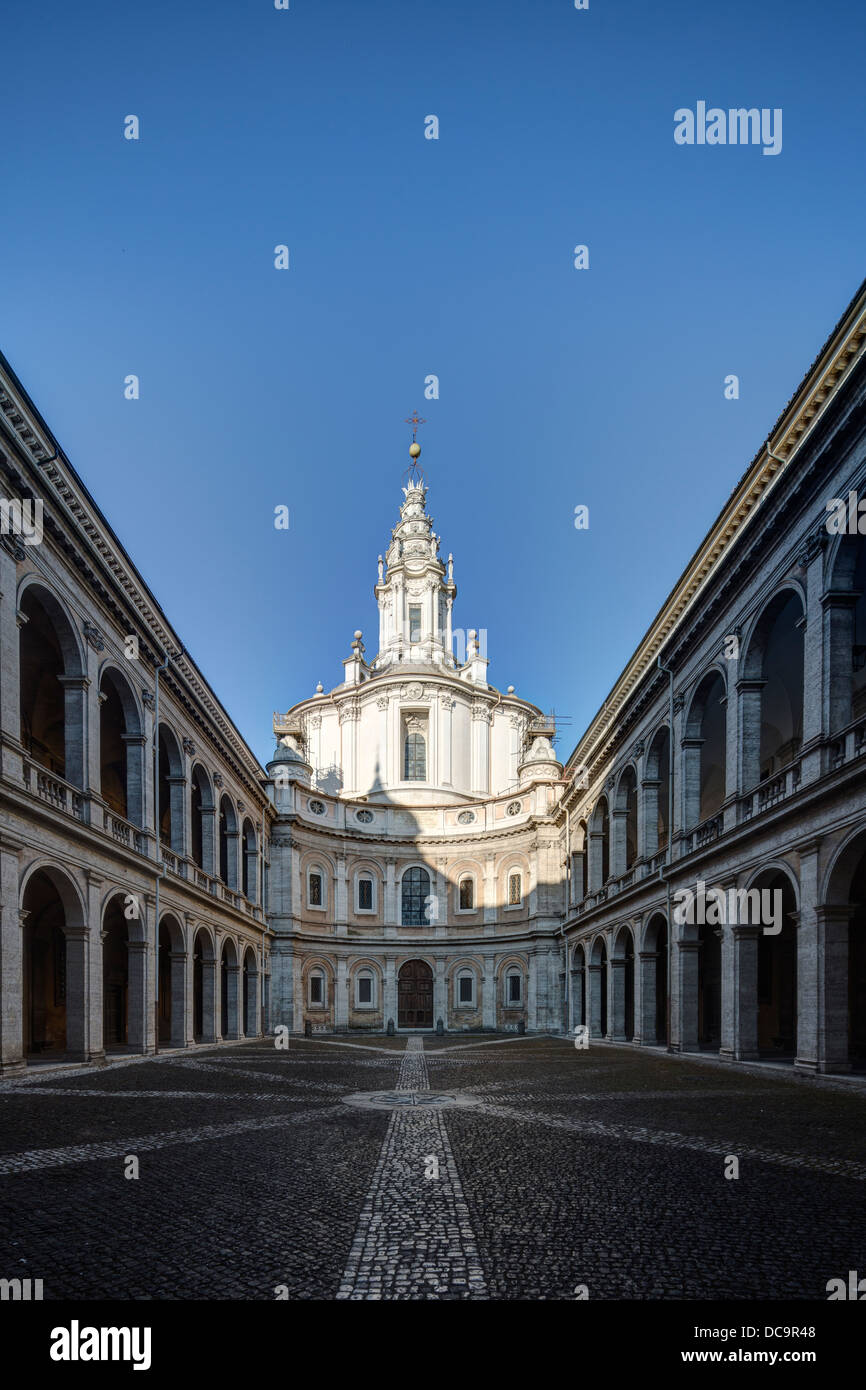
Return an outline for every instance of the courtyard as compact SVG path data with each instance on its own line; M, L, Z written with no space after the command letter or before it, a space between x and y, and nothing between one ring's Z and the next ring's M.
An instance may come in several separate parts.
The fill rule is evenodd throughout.
M275 1299L826 1300L828 1282L864 1265L864 1090L855 1082L803 1079L778 1066L744 1068L599 1043L583 1051L559 1036L417 1035L292 1039L283 1051L271 1041L112 1061L106 1068L37 1068L0 1086L0 1278L42 1279L45 1299Z

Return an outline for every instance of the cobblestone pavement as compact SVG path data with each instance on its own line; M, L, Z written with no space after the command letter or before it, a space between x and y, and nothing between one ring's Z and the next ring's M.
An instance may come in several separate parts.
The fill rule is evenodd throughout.
M286 1052L261 1042L93 1068L36 1070L0 1085L0 1277L43 1279L45 1298L274 1299L280 1289L294 1299L571 1299L583 1285L591 1299L826 1298L827 1280L866 1269L866 1094L843 1084L815 1083L769 1068L747 1071L623 1047L595 1046L584 1052L560 1038L427 1037L292 1040ZM124 1177L130 1155L139 1161L138 1179ZM730 1155L739 1159L739 1178L726 1178Z

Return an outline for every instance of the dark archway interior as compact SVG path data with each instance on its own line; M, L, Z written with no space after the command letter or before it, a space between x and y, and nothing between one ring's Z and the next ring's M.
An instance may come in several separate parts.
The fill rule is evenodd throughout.
M22 596L21 611L26 620L22 625L20 635L20 687L21 741L25 749L41 766L63 778L66 770L65 745L65 704L64 689L59 678L65 674L65 664L60 644L52 620L31 589Z
M67 1044L67 962L64 908L58 892L47 875L37 872L30 880L24 895L23 908L27 913L23 931L23 978L24 1050L27 1055L58 1054L65 1052Z

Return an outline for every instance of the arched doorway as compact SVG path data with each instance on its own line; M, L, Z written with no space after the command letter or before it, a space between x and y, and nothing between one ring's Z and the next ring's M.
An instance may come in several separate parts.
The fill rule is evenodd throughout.
M193 950L193 1036L195 1042L214 1042L216 1035L216 1011L215 988L216 960L212 939L203 927L196 932Z
M758 1009L757 1029L759 1053L763 1056L794 1058L796 1051L797 1017L797 936L793 915L797 909L795 895L789 876L780 872L768 872L757 879L751 887L762 891L761 919L764 925L781 925L781 931L770 933L762 930L758 938L757 963L757 987ZM772 923L764 922L764 904L771 905Z
M618 1040L632 1041L634 1034L634 957L633 938L630 928L623 926L616 937L612 961L613 973L613 1002L614 1018L613 1037Z
M593 945L590 962L590 1037L606 1038L608 1029L608 961L606 945L603 938L598 938Z
M433 973L431 967L421 959L406 961L400 968L398 979L398 1028L433 1028Z
M235 1039L239 1036L238 1025L238 979L239 973L237 953L232 939L225 939L221 953L220 976L220 1034L223 1039Z
M863 851L852 879L849 899L852 909L849 919L848 938L848 1058L853 1070L866 1072L866 850Z
M37 872L29 881L24 895L23 968L23 1043L25 1056L49 1055L55 1060L66 1052L67 1044L67 980L66 917L62 900L54 884L45 873Z
M641 1001L641 1042L648 1044L662 1045L668 1043L668 942L667 923L664 915L656 914L647 927L641 961L642 996Z
M123 898L115 897L106 909L103 926L103 982L104 1044L106 1048L125 1048L129 1040L128 1024L129 1014L129 937L128 922L124 914Z
M251 947L247 947L244 955L242 989L243 1013L243 1036L256 1036L258 1032L258 968L256 955Z

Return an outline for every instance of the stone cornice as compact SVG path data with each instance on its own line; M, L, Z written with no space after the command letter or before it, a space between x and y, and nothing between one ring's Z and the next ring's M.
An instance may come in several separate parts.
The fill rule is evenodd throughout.
M743 534L780 477L786 476L801 445L807 440L863 354L866 341L866 284L862 286L781 415L765 444L754 459L663 606L596 716L568 759L566 770L589 765L601 757L614 734L615 720L635 690L651 670L657 658L731 550Z

